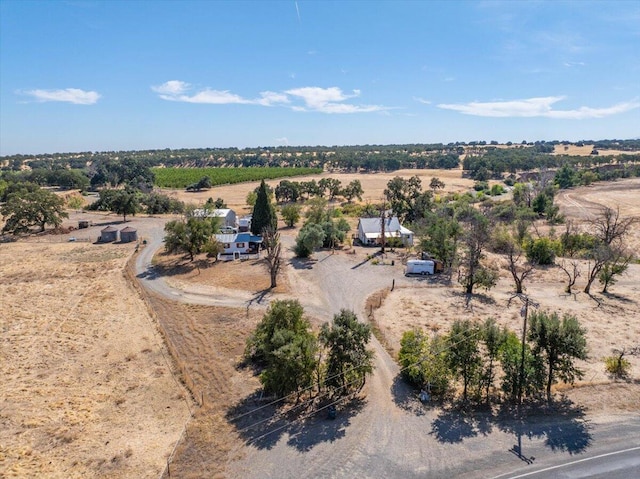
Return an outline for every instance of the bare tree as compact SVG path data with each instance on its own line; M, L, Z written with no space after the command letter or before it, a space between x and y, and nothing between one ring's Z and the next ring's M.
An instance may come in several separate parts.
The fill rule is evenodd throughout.
M632 225L636 222L636 218L620 218L619 208L614 210L605 206L594 219L588 221L593 235L597 238L598 244L590 253L587 283L583 292L590 294L591 285L601 274L604 269L604 277L607 278L604 289L605 293L615 276L621 274L627 268L622 266L628 257L624 245L624 237L630 232Z
M271 283L270 288L275 288L277 285L277 278L281 265L281 248L280 235L274 227L268 226L263 229L263 246L267 253L265 260L266 260L269 270Z
M524 287L523 283L534 271L534 264L526 260L525 252L517 238L518 232L510 232L505 229L500 229L494 235L494 250L505 255L507 260L507 268L512 276L517 294L523 293Z
M577 279L580 275L579 262L573 259L567 263L563 258L561 263L557 265L564 271L568 278L568 283L565 289L565 293L572 294L571 288L575 285Z

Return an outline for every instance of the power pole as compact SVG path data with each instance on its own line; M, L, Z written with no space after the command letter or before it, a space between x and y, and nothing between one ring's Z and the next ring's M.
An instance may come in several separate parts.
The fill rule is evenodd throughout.
M534 301L530 300L528 296L524 294L518 293L509 298L508 305L510 305L512 300L517 297L519 299L524 303L520 313L523 318L523 326L521 344L521 355L518 379L517 398L518 405L520 405L522 400L523 388L525 376L525 363L526 341L526 337L528 314L529 307L530 305L536 308L540 305Z
M383 201L382 207L381 218L381 252L384 256L385 251L385 247L386 237L385 233L386 213L386 202Z

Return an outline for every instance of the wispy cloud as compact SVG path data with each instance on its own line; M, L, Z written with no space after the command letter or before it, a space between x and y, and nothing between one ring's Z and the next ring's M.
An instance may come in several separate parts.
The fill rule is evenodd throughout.
M66 102L75 104L90 105L95 104L101 96L100 94L94 91L86 91L81 89L71 88L66 89L48 90L39 89L20 91L16 93L33 97L38 102Z
M431 101L424 99L420 97L413 97L413 100L418 102L424 104L428 105L432 103Z
M338 87L323 88L317 87L305 87L292 89L281 92L265 91L260 93L258 98L246 98L226 90L216 90L208 88L195 91L189 83L177 80L173 80L150 88L157 93L161 99L178 102L212 104L243 104L267 106L286 106L296 111L315 111L325 113L356 113L382 111L390 108L379 105L358 105L344 102L360 95L360 90L354 90L349 94L345 93Z
M482 102L473 102L461 104L438 104L438 108L456 111L467 115L487 117L542 117L562 119L571 119L580 120L606 117L632 110L640 107L640 102L636 99L603 108L582 107L569 110L557 110L553 108L554 104L567 98L563 96L552 96L508 101Z
M316 111L326 113L353 113L374 112L387 110L390 108L379 105L357 105L348 103L344 103L344 101L360 96L360 90L353 90L351 94L346 94L338 87L323 88L317 87L305 87L301 88L287 90L285 93L300 99L304 102L304 106L294 106L293 109L300 111Z

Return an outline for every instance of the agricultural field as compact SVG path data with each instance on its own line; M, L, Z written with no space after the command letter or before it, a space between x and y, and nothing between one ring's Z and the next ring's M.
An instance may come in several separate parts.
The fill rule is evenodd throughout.
M246 182L266 179L283 178L307 175L321 172L321 168L316 168L302 167L298 168L282 167L253 167L251 168L152 168L155 175L155 184L161 188L170 188L181 189L198 182L203 177L208 176L213 186Z

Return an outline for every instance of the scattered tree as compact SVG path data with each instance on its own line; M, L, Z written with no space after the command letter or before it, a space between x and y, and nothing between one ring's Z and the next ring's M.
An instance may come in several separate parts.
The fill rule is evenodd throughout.
M294 204L290 204L284 205L281 209L281 214L284 220L286 225L291 228L299 221L300 217L300 207Z
M298 300L275 300L271 305L254 332L248 340L245 350L245 357L253 360L264 366L264 370L260 375L260 379L266 392L274 394L278 397L283 397L291 393L298 393L298 399L303 389L310 386L313 381L313 375L316 368L317 341L311 329L310 322L304 316L304 311Z
M325 384L336 394L340 396L359 390L365 385L366 375L373 371L373 351L366 349L371 337L371 329L369 325L359 322L357 317L353 311L342 309L339 314L335 315L332 324L325 323L322 327L319 337L320 341L328 350Z
M448 362L450 369L462 378L463 386L463 401L467 400L469 387L477 383L482 363L479 347L479 340L481 332L479 328L469 320L457 320L453 323L447 344L448 349L447 354Z
M551 386L559 379L572 385L575 380L583 377L584 372L575 366L574 359L587 359L585 331L574 316L565 314L561 321L557 313L549 313L542 311L536 311L530 315L530 325L527 339L533 343L533 354L542 358L546 369L546 392L547 400L551 401Z
M61 226L63 218L69 217L64 208L64 200L52 192L36 187L31 190L20 189L8 194L6 202L0 208L0 213L3 217L5 222L2 232L16 235L22 233L29 232L31 227L36 226L43 232L47 224L56 227Z

